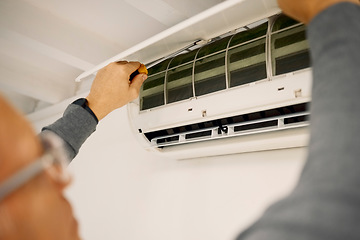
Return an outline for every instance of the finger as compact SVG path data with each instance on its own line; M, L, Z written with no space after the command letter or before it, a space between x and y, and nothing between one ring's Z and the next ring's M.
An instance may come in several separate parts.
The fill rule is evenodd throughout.
M129 62L124 66L126 67L126 71L129 76L140 67L141 63L140 65L140 62Z
M140 89L143 83L147 78L147 75L145 74L138 74L132 81L130 85L130 87L136 94L137 95L132 97L136 98L137 97L140 91Z

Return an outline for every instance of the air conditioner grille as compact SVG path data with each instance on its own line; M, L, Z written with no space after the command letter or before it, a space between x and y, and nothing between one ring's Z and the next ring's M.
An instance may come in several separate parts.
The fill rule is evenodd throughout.
M208 140L242 135L247 134L252 134L270 131L280 130L290 128L307 126L309 117L308 107L308 103L303 103L301 104L293 105L267 110L224 118L171 128L163 130L145 133L146 138L154 145L160 147L186 143L203 140Z
M268 120L270 121L266 121L257 123L243 125L237 126L234 127L234 132L236 132L250 130L262 128L273 127L278 125L278 121L276 120Z

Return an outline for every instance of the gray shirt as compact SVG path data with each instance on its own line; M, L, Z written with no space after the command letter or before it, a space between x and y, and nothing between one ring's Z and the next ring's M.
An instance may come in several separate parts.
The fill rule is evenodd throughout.
M313 82L311 113L311 135L309 147L308 158L297 186L289 196L271 206L256 223L239 236L237 240L279 240L283 239L296 240L314 240L324 239L329 240L336 239L347 240L360 240L360 103L360 6L348 3L341 3L327 9L314 18L308 27L308 37L312 56L314 77Z
M73 159L78 153L81 146L92 133L96 130L97 122L93 116L86 110L82 107L74 104L70 104L65 111L62 118L61 118L52 124L42 129L44 131L50 131L54 132L61 137L64 141L65 145L65 149L68 155L69 159Z

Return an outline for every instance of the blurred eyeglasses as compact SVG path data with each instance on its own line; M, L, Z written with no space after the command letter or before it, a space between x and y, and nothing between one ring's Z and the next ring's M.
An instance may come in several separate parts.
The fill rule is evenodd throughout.
M44 150L44 154L38 159L21 169L2 183L0 183L0 202L6 197L16 190L35 177L43 171L47 171L53 180L58 183L67 183L70 179L70 174L68 173L66 168L70 162L65 153L63 146L64 145L63 140L54 133L48 131L41 133L40 137Z

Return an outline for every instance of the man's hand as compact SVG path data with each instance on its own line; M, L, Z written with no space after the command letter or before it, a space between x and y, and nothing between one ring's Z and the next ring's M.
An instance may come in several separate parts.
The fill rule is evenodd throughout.
M129 79L130 75L140 67L140 62L129 62L123 61L121 62L111 63L99 71L98 72L93 83L89 95L85 98L88 100L88 104L99 120L103 118L112 111L125 105L129 102L137 98L142 84L147 78L147 74L138 74L130 83Z
M297 20L306 24L307 24L318 14L322 11L331 6L338 3L343 2L351 2L357 4L359 4L359 0L278 0L278 4L285 14Z

